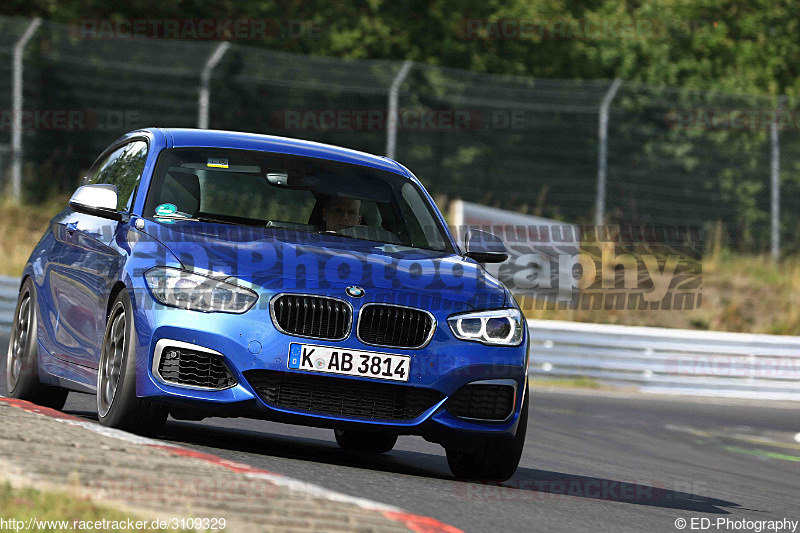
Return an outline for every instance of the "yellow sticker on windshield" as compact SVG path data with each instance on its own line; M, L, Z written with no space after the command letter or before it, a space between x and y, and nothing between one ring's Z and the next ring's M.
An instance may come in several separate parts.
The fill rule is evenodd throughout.
M229 168L228 159L216 159L208 158L207 166L213 168L225 168L225 169Z

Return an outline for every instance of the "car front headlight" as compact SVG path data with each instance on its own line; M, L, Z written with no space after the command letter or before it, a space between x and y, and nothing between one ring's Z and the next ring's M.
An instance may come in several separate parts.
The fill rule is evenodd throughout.
M228 282L176 268L166 267L153 267L144 274L149 288L155 299L163 305L201 312L245 313L254 305L258 298L258 294L249 289Z
M455 336L461 340L478 342L493 345L516 346L521 343L523 336L523 320L519 310L513 308L465 313L448 317L448 323Z

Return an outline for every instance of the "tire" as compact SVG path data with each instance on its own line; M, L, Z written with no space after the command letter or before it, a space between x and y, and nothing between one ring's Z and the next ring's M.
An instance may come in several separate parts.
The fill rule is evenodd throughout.
M478 480L504 481L512 477L517 469L523 451L528 421L529 394L526 385L525 398L520 414L520 420L514 438L493 441L482 444L477 449L465 450L446 447L446 453L449 466L453 475L460 479Z
M57 387L44 385L39 381L38 360L38 320L34 285L31 278L26 278L21 288L15 310L14 319L8 350L6 364L6 387L9 397L29 401L39 405L55 409L62 409L65 404L68 394L68 390Z
M336 429L335 434L336 440L338 444L342 449L353 452L362 452L378 454L385 453L391 450L397 442L397 435L393 434L374 431L364 431L348 429L342 430Z
M168 409L136 396L136 360L132 306L128 291L124 288L116 298L111 307L104 336L97 376L97 399L98 421L105 426L120 429L143 435L155 435L164 427L168 414Z

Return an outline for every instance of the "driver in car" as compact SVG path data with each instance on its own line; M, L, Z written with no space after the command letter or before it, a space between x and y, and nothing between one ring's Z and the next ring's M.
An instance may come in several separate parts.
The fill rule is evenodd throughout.
M324 227L324 231L338 231L342 229L360 224L361 220L361 200L332 196L326 198L322 213Z

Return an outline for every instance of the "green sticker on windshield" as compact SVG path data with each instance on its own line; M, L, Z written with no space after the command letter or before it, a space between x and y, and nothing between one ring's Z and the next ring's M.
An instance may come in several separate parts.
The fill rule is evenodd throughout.
M173 204L169 203L165 203L160 205L156 207L155 212L156 216L166 216L175 214L177 211L177 206Z

